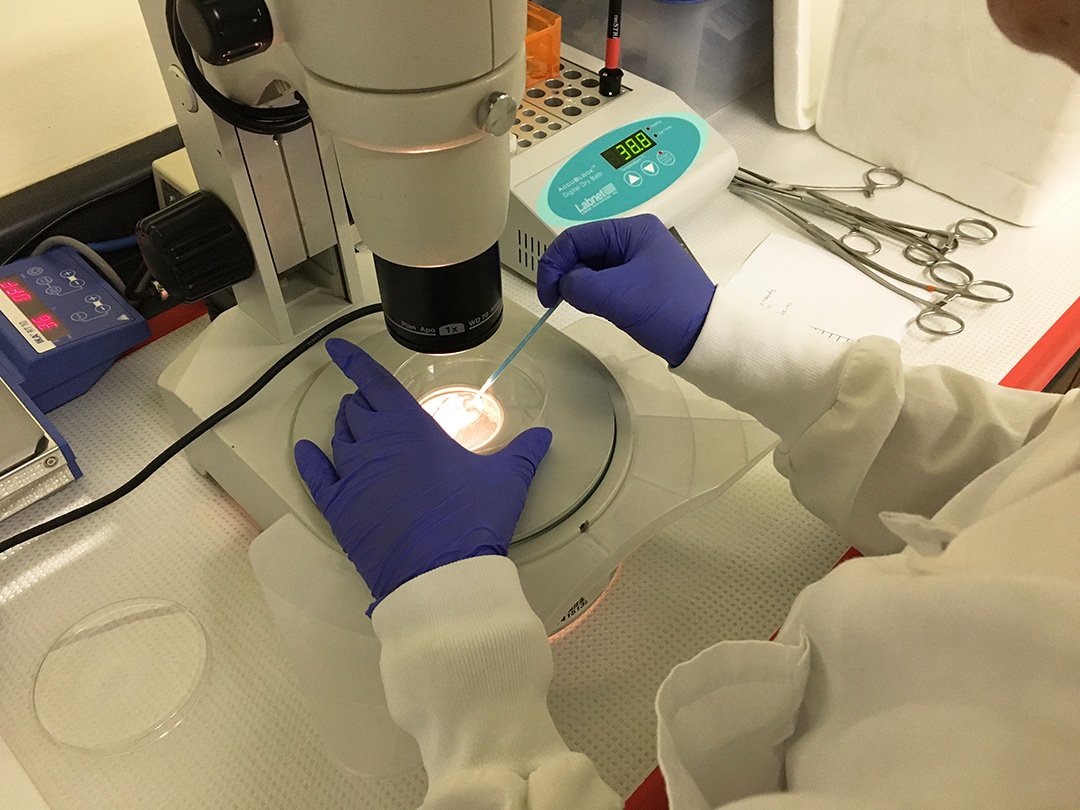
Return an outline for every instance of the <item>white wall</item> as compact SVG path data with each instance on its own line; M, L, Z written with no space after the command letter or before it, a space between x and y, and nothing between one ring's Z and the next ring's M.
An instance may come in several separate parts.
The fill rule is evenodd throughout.
M0 197L170 126L175 122L145 29L137 0L0 0Z

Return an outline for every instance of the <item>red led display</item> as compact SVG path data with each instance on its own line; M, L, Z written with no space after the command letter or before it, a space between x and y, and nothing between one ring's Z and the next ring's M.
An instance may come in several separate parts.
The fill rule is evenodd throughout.
M0 277L0 289L9 301L14 303L19 311L41 335L52 340L67 336L70 332L50 309L33 293L19 276Z
M49 314L43 314L29 320L41 331L43 331L60 328L60 324Z
M0 288L13 302L18 303L30 301L35 298L17 281L7 280L0 283Z

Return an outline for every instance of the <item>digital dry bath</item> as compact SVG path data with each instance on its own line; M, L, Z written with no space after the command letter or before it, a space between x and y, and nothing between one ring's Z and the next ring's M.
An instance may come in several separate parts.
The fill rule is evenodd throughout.
M621 95L609 98L599 95L598 60L564 45L560 76L528 90L513 129L518 144L511 165L511 196L508 223L499 244L503 264L535 281L536 263L555 235L571 225L608 218L652 212L670 227L683 215L726 188L738 165L733 147L672 92L632 74L625 74Z

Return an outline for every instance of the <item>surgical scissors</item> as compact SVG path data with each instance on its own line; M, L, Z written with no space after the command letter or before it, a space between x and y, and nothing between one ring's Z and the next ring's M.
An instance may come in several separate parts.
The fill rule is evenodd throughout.
M964 217L946 229L928 228L871 214L863 209L834 200L819 193L810 192L809 197L795 200L800 204L836 221L847 225L859 236L866 236L865 231L871 231L904 244L904 256L914 263L928 265L959 248L961 241L981 245L992 241L998 234L996 227L988 221L972 217Z
M876 166L863 173L864 184L860 186L814 186L794 184L778 184L768 178L745 169L739 169L757 179L770 184L779 190L798 192L862 192L867 198L872 198L876 190L881 189L885 190L897 188L905 182L903 175L898 171L889 167Z
M1001 282L976 278L968 268L945 257L945 250L930 242L931 235L943 235L950 241L989 241L997 233L992 224L966 217L947 231L922 228L884 219L839 203L810 192L811 200L789 187L774 183L763 176L742 170L754 179L736 176L732 183L732 191L741 196L752 197L770 206L795 223L815 241L881 285L921 307L914 321L918 328L932 335L945 336L959 334L965 327L964 320L944 306L960 297L983 303L999 303L1010 300L1014 293L1011 287ZM933 283L903 275L872 259L882 248L881 240L862 226L906 243L905 251L919 248L934 256L933 262L920 262ZM850 229L843 237L837 238L800 214L784 201L801 204L812 212L821 213ZM939 300L929 300L901 287L897 283L942 295ZM864 240L868 246L861 249L851 244L856 237ZM964 227L984 229L980 234Z

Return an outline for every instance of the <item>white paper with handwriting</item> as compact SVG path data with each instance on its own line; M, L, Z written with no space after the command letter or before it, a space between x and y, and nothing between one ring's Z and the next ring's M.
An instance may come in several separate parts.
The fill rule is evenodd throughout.
M901 340L920 307L878 284L841 259L821 248L773 232L760 244L726 285L726 289L737 295L811 327L838 341L852 341L868 335L879 335Z

